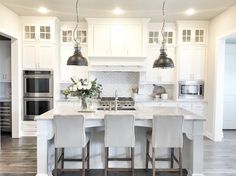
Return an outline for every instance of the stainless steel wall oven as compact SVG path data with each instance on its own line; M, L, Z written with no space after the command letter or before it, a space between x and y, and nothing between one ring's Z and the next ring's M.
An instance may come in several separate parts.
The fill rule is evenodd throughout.
M53 72L51 71L39 71L25 70L23 74L24 84L24 89L23 87L24 93L24 98L23 102L24 106L24 121L30 121L34 120L35 117L44 113L52 109L53 107Z

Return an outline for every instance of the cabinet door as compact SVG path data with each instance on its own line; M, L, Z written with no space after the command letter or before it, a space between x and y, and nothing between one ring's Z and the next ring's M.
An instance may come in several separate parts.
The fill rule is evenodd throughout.
M36 26L32 24L26 24L28 25L24 25L23 28L23 39L26 41L35 41L36 39Z
M11 41L0 41L0 81L7 82L11 80Z
M41 41L51 41L52 39L52 31L53 33L52 28L50 25L39 25L39 30L38 28L39 32L38 36L39 34L38 39Z
M106 56L110 55L109 38L109 25L94 25L93 37L93 56Z
M142 44L143 39L142 30L142 26L140 25L127 25L126 28L126 55L129 56L142 56L143 52L142 54L143 49Z
M181 28L180 39L181 43L189 44L192 43L193 32L192 29L186 28L182 29Z
M125 26L123 25L118 25L114 24L116 25L111 25L110 28L110 55L115 56L124 56L126 55L125 50Z
M206 51L206 47L181 47L179 51L179 79L182 80L204 80L205 76L205 65Z
M36 66L37 58L37 44L35 43L30 43L26 44L23 44L23 68L26 69L34 69L38 66Z
M38 44L38 48L37 53L38 53L38 57L37 64L38 62L38 67L44 69L53 69L55 56L54 51L54 46L51 44Z
M194 43L199 44L205 44L205 42L206 30L199 28L198 28L194 30Z

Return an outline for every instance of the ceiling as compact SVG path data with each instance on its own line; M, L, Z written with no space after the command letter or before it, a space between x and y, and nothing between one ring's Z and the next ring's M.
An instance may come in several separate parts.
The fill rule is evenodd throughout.
M79 5L79 14L80 18L84 19L86 17L94 17L98 18L103 17L117 17L111 12L115 7L119 7L123 9L125 13L118 17L144 18L150 18L154 21L161 21L161 12L162 0L97 0L80 0ZM236 0L167 0L166 5L167 21L186 20L208 20L214 17L230 7L236 4ZM75 4L76 0L0 0L0 2L15 12L19 15L26 16L34 16L42 15L37 12L37 8L41 6L47 7L51 11L46 15L51 16L56 16L63 21L68 21L75 20ZM196 9L197 13L191 17L184 15L185 9L192 8Z

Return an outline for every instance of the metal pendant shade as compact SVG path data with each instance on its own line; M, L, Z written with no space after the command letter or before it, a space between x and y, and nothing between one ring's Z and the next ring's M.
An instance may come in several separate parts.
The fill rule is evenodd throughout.
M76 32L78 28L79 23L78 8L78 0L76 0L76 13L77 21L76 26L73 32L73 38L75 42L74 53L73 55L69 57L67 61L67 65L78 66L88 66L88 62L86 58L84 57L83 56L81 51L80 44L78 39L79 38L75 36L76 34Z
M88 62L86 58L84 57L83 56L81 52L78 47L75 47L75 50L73 55L69 57L68 62L67 60L67 65L82 66L88 66Z
M166 0L164 0L163 3L162 11L163 13L163 24L161 32L163 38L161 50L160 48L160 55L158 59L154 61L153 68L160 68L164 69L169 68L174 68L174 63L172 59L168 57L167 58L165 43L166 45L165 32L165 26L166 22L165 17L165 4Z
M161 52L159 58L156 60L155 61L153 65L153 68L164 68L162 69L169 68L174 68L174 64L171 58L167 57L167 55L164 49L161 49L160 52Z

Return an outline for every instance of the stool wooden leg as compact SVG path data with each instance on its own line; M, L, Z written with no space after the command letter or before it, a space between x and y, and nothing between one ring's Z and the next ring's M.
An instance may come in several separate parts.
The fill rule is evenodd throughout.
M61 165L61 169L64 169L64 148L62 148L62 154Z
M183 175L182 170L182 148L179 148L179 170L180 174L179 172L180 176L182 176Z
M57 156L58 150L59 149L55 148L55 164L54 162L55 166L54 171L54 176L57 176L59 174L57 173L58 163Z
M149 150L149 142L147 138L146 145L146 171L148 169L148 165L149 159L148 160Z
M85 176L85 147L83 147L82 150L82 176Z
M132 147L131 150L131 164L132 176L134 176L134 147Z
M171 167L173 170L174 164L174 148L171 148Z
M104 175L107 176L108 174L108 152L109 148L107 147L105 147L105 168L104 173L105 171Z
M155 176L156 174L155 160L155 149L153 146L152 151L152 168L153 166L152 171L152 176Z
M90 140L87 145L87 168L89 171L90 167Z

